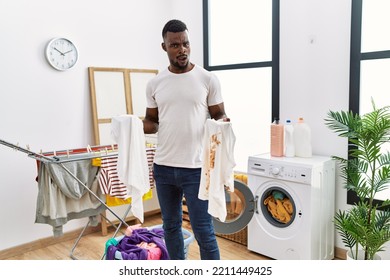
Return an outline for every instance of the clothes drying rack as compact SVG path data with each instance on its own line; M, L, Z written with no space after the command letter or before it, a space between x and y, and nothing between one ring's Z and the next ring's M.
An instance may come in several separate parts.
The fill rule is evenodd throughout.
M126 223L125 219L131 209L131 202L125 212L123 217L119 217L104 201L89 188L85 184L64 165L64 163L73 161L86 160L90 159L117 156L117 145L111 145L89 146L85 148L64 150L41 153L32 152L28 147L24 148L1 139L0 140L0 144L7 146L17 151L25 153L30 157L36 160L39 168L39 162L57 164L81 185L93 196L113 215L118 219L120 225L116 225L109 220L105 215L99 215L116 228L113 237L115 237L123 225L130 226ZM70 257L75 260L79 259L73 254L76 248L85 231L88 227L90 223L89 218L88 221L77 238L70 252ZM105 256L103 253L102 260Z

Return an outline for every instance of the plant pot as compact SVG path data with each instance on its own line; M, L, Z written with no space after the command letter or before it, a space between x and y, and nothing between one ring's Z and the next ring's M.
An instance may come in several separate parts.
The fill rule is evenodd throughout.
M356 260L364 260L364 256L365 254L364 250L358 250L358 258ZM348 250L346 254L346 259L349 260L355 260L352 256L350 250ZM381 260L381 258L377 253L376 255L375 253L373 261L374 260Z

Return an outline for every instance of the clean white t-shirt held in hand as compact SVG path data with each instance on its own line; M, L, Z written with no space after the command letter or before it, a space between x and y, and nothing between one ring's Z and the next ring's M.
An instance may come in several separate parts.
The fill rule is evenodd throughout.
M142 224L144 216L142 196L150 190L149 175L149 171L145 146L145 136L143 130L143 122L139 117L132 115L121 115L112 118L111 129L111 134L114 140L118 145L118 162L117 166L118 172L118 176L121 182L126 185L128 192L128 197L132 197L132 211L135 217L139 219Z

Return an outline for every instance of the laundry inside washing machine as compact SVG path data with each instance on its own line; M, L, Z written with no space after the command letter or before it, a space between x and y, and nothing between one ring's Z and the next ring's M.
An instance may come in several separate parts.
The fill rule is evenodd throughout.
M261 211L265 218L269 222L275 226L280 227L287 227L294 221L296 212L295 204L292 198L285 190L278 187L272 187L265 191L259 201Z

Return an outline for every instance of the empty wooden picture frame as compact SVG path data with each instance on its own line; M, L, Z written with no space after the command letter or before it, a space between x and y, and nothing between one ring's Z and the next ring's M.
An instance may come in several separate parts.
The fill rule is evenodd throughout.
M107 145L114 144L110 134L111 130L111 121L112 117L124 114L132 114L143 118L146 110L146 86L149 80L158 74L158 70L150 69L111 68L107 67L88 67L90 88L92 108L95 145Z

